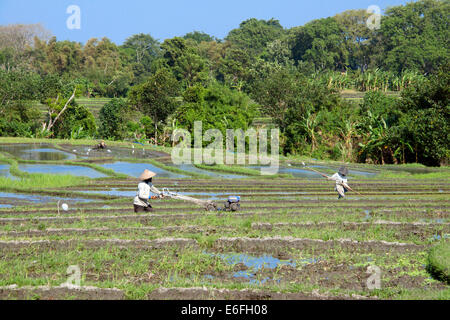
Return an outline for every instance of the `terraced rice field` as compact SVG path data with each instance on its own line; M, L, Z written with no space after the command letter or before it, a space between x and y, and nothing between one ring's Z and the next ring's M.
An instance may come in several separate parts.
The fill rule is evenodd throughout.
M93 114L96 119L98 119L99 115L99 113L102 107L112 99L109 98L77 98L76 100L79 105L83 105L89 109ZM35 105L42 114L43 119L44 118L48 112L47 106L36 101Z
M319 179L297 178L246 178L242 179L194 178L187 173L185 178L155 178L154 185L203 199L212 199L222 206L228 194L241 195L241 210L237 212L208 212L196 205L166 198L152 201L155 211L151 213L135 214L132 209L132 195L137 185L136 179L131 177L86 178L75 186L40 190L48 196L60 196L59 208L56 201L29 203L27 199L9 200L10 207L0 208L0 299L44 299L67 298L90 299L399 299L403 298L432 299L450 299L448 284L435 279L427 272L428 250L437 244L448 244L450 233L450 185L447 179L390 179L374 176L352 180L352 186L364 195L349 194L346 199L338 201L332 183ZM68 266L79 268L82 288L61 285L68 280ZM367 280L380 278L379 288L374 289ZM69 199L69 195L89 199L84 202ZM70 204L67 212L60 208L62 201ZM9 197L2 197L4 203Z

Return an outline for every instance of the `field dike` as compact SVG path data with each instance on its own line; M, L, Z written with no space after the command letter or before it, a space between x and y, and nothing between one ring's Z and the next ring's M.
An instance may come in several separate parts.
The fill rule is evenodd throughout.
M391 242L375 240L363 241L357 241L349 239L326 240L304 238L282 237L266 237L262 238L232 237L227 238L223 237L213 242L212 248L217 251L224 252L231 251L264 253L279 252L287 248L294 249L308 249L313 248L317 250L326 250L336 246L340 246L344 249L354 249L359 248L370 251L416 251L423 250L426 246L406 243ZM185 247L200 248L198 243L195 239L175 238L162 238L153 240L140 239L132 240L110 239L74 240L42 240L30 241L26 240L16 241L0 241L0 250L10 250L29 247L48 248L76 248L82 246L88 248L98 248L108 246L115 246L121 248L144 248L160 249L174 246L182 248Z
M197 225L152 226L126 227L110 227L70 228L47 228L44 230L32 229L17 231L13 230L5 231L0 231L0 237L4 240L18 238L28 238L58 236L75 236L110 237L119 237L122 239L126 236L131 236L141 238L148 236L154 237L154 235L163 233L165 236L187 234L213 234L227 232L239 231L238 226L208 225ZM396 239L400 240L410 239L411 235L425 240L436 235L445 235L450 233L450 224L424 223L408 223L384 221L377 221L375 222L315 222L293 223L288 222L282 223L252 223L251 229L267 232L282 231L300 229L312 230L322 227L331 228L338 227L343 231L364 231L375 226L378 226L387 230L390 229L395 230Z
M45 286L39 286L35 287L29 286L21 287L17 287L17 284L4 287L0 287L0 300L12 300L10 299L26 300L32 299L39 300L60 300L74 298L78 300L122 300L126 297L123 291L115 288L101 288L89 286L85 286L79 287L63 285L55 287Z
M217 229L217 227L211 226L212 227L204 226L205 227L187 225L183 226L153 227L135 227L113 228L102 227L100 228L67 228L55 229L51 228L44 230L11 231L5 232L0 232L0 237L4 236L9 237L33 237L57 235L73 235L106 234L114 233L115 234L135 232L146 232L150 233L155 231L178 232L182 231L185 232L204 232ZM223 226L220 230L224 230ZM231 230L233 228L227 228Z
M358 241L347 239L330 240L326 241L318 239L305 239L289 237L279 237L249 238L245 237L239 238L227 238L223 237L216 240L213 246L215 250L222 251L233 251L259 253L273 252L277 253L283 251L287 248L300 249L308 249L313 247L317 250L328 250L337 245L347 249L353 249L360 248L369 251L398 251L402 252L407 251L418 251L423 250L426 246L406 243L379 241L377 240L362 241Z
M263 206L250 206L247 200L246 206L241 208L241 211L246 212L263 212L269 210L273 211L280 210L303 210L312 213L322 210L327 209L335 211L339 210L358 211L369 210L388 211L396 209L399 210L406 209L402 206L390 206L386 205L382 206L372 206L364 205L356 207L352 206L344 207L334 207L323 205L307 206L303 205ZM86 215L89 214L95 214L108 213L112 211L116 213L127 214L134 213L133 208L124 208L121 206L97 209L91 208L86 208L78 205L77 208L66 211L60 212L61 217L81 212ZM155 204L154 212L160 214L182 212L205 212L204 208L191 206L172 206L164 204ZM58 213L57 209L47 209L35 210L37 209L21 212L14 210L6 210L0 211L0 217L8 215L15 216L40 215L57 215ZM415 212L427 212L427 210L448 210L448 206L431 206L419 206L415 207L411 206L407 207L408 210L415 210ZM442 214L445 215L450 216L450 212L447 212ZM221 206L221 202L215 201Z
M66 216L46 217L12 218L0 218L0 225L31 223L50 223L59 224L74 223L82 221L133 221L143 223L160 220L169 221L187 220L202 217L226 215L231 213L209 213L201 211L203 213L167 214L142 214L138 215L134 214L118 215L113 216L109 215L77 216ZM331 211L327 212L292 211L287 213L267 211L252 212L232 213L233 218L246 218L255 216L258 217L290 216L295 217L318 215L326 214L332 216L338 214L352 215L359 212L352 211L344 212L335 212ZM406 217L423 218L450 218L450 212L442 212L412 211L403 211L381 210L376 213L381 217L390 218Z
M354 227L361 227L375 225L404 228L427 227L434 227L439 226L450 227L450 223L434 224L435 223L414 222L408 223L389 221L376 221L372 222L316 222L294 223L252 223L251 228L259 230L272 230L273 228L294 227L302 228L305 227L310 227L331 226L340 225Z
M450 233L450 223L443 223L411 222L406 223L402 222L389 221L377 220L379 221L367 222L312 222L292 223L288 222L274 223L252 223L251 228L255 230L269 231L280 230L305 229L310 229L324 227L338 227L343 231L363 231L375 226L386 229L391 229L397 231L396 235L399 239L402 238L407 237L412 234L417 235L435 234L439 230L440 233Z
M198 247L198 242L192 239L174 238L159 238L161 239L149 240L142 239L136 240L104 239L82 240L50 240L28 241L0 241L0 250L12 250L21 248L36 247L44 249L51 248L76 248L82 246L88 248L99 248L107 246L114 246L120 248L140 248L145 249L149 248L154 249L160 249L173 246L180 247Z
M218 289L214 289L203 287L196 287L192 288L159 288L150 293L147 297L150 300L362 300L362 299L366 300L369 298L358 295L347 296L349 295L335 296L319 293L317 290L310 293L284 293L259 290L246 289L240 290Z

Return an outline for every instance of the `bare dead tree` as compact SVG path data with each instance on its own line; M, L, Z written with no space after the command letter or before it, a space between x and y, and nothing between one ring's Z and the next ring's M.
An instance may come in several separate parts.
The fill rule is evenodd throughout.
M32 24L28 25L18 24L12 24L5 26L0 26L0 48L11 48L17 52L23 52L28 46L33 47L35 43L35 38L45 41L49 40L51 36L51 32L45 28L42 24Z
M62 109L55 118L53 121L51 115L51 110L48 111L49 115L49 121L47 126L44 122L43 125L43 131L47 130L50 131L54 125L67 108L70 103L74 98L76 93L76 88L75 88L73 93ZM59 96L58 97L59 99Z

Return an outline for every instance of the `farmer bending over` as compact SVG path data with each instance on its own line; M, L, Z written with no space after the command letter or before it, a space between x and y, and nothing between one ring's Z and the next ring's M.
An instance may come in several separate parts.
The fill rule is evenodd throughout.
M141 181L138 185L137 195L134 199L134 213L143 212L152 212L153 209L149 202L150 196L150 192L157 194L161 198L163 198L163 194L155 187L152 184L152 178L157 174L146 169L139 178L140 182Z
M94 150L106 149L107 146L106 145L104 140L103 139L100 143L93 147Z

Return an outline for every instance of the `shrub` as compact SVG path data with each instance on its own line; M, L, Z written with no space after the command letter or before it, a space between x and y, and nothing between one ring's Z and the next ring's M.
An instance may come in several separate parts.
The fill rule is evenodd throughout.
M101 108L99 116L100 122L99 134L103 138L111 139L116 140L122 140L126 135L126 127L125 122L127 107L125 100L121 99L113 99Z

